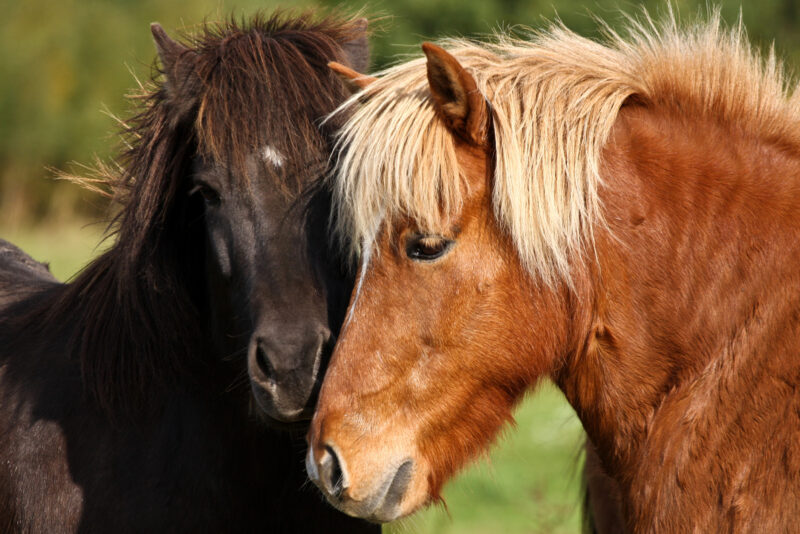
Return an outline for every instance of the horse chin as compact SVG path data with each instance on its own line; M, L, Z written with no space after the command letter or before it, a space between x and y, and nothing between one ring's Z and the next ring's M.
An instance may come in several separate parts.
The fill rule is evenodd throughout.
M307 403L302 408L288 410L286 409L279 409L274 400L272 394L254 380L251 384L252 395L255 402L254 410L258 413L260 419L270 427L275 429L296 432L304 432L307 430L313 415L313 403Z

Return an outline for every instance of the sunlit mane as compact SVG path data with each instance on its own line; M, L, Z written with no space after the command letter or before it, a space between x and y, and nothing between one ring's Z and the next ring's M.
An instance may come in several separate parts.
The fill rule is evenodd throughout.
M765 61L748 43L742 28L724 29L716 12L707 22L681 29L671 13L661 25L644 16L644 22L629 21L625 38L609 30L604 44L583 38L557 24L522 41L500 34L492 44L453 39L441 43L473 76L492 107L496 153L493 198L496 217L509 233L527 270L549 283L569 279L569 265L592 244L593 225L603 222L598 196L602 151L622 104L633 95L646 105L680 109L689 115L708 116L754 134L793 143L800 141L798 97L787 98L783 73L771 52ZM427 84L425 61L422 57L386 70L363 94L353 96L342 108L354 112L340 133L335 201L342 218L336 231L355 253L374 238L381 220L400 214L412 216L424 230L437 230L443 213L459 208L466 185L460 174L452 137L441 119L435 114Z

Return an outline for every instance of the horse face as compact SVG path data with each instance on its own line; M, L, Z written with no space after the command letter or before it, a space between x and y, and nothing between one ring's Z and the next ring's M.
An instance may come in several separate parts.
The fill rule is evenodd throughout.
M327 139L335 124L320 128L317 120L346 98L346 90L319 63L304 56L300 46L281 52L254 35L238 36L213 54L213 63L197 62L202 54L170 39L158 24L151 26L166 80L164 90L175 124L192 124L197 157L193 162L191 191L195 199L186 215L196 221L196 209L202 204L208 240L210 333L216 340L216 349L231 360L246 352L248 373L256 403L274 424L308 419L314 404L317 384L332 346L332 338L341 323L352 282L338 259L331 260L326 228L331 204L321 188L314 195L302 193L311 184L320 184L329 154ZM366 19L355 20L336 47L319 41L307 46L359 68L365 68L368 58ZM275 139L276 145L264 144L267 139ZM323 90L320 84L336 84Z
M423 229L401 214L384 219L375 240L366 248L345 324L327 372L310 430L306 470L332 504L348 514L386 522L409 514L438 497L442 484L493 440L524 391L546 368L557 341L563 333L562 308L552 292L537 285L525 271L514 248L493 215L491 195L492 158L486 103L474 87L442 88L433 84L460 83L467 75L450 56L437 56L432 76L430 53L428 78L441 115L453 132L457 161L469 187L460 204L442 216L433 229Z
M248 371L253 395L259 407L274 421L286 423L309 418L314 404L318 382L333 346L332 330L340 323L347 292L351 286L336 262L328 261L324 224L329 206L321 195L305 195L290 191L287 185L292 179L314 184L324 170L325 154L317 153L319 165L305 165L299 170L275 148L266 145L250 155L245 165L244 177L225 165L196 162L192 192L204 202L211 270L216 273L211 293L217 302L212 306L219 316L216 323L227 324L221 331L230 332L230 339L220 341L228 352L238 352L246 345ZM244 331L251 336L246 342L240 338ZM296 178L301 173L316 175L311 177Z
M515 304L520 298L520 283L526 279L513 252L486 210L490 202L483 186L457 216L441 225L449 230L426 236L409 221L387 222L362 266L348 317L324 382L317 411L311 428L307 470L333 504L349 514L385 522L410 513L437 496L442 483L492 439L526 385L525 380L514 377L531 375L517 355L527 352L528 332L507 330L506 323L525 324L528 318L516 316ZM463 155L474 178L483 181L486 159L466 150Z

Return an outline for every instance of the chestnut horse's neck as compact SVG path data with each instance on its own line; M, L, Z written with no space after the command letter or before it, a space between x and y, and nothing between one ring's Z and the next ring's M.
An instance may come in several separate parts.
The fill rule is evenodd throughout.
M587 306L577 306L577 349L554 373L555 379L577 411L608 470L621 484L629 527L635 530L661 528L664 532L737 530L778 527L800 511L800 415L800 230L800 149L778 140L757 138L732 126L632 105L623 108L604 152L602 199L607 226L595 229L597 260L577 285Z

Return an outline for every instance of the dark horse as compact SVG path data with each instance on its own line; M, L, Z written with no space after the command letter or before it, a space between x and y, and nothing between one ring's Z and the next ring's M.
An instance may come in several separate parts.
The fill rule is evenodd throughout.
M152 27L166 79L144 94L142 112L126 125L129 148L120 160L121 172L110 181L121 208L115 220L116 243L69 284L58 283L45 269L10 244L0 244L0 532L375 532L379 528L333 511L305 482L302 435L268 427L265 420L287 425L308 419L320 370L324 368L352 283L325 239L330 199L320 185L329 155L329 133L316 121L343 101L348 91L325 66L332 59L363 67L367 57L365 21L275 17L208 27L188 47L172 41L157 24Z

